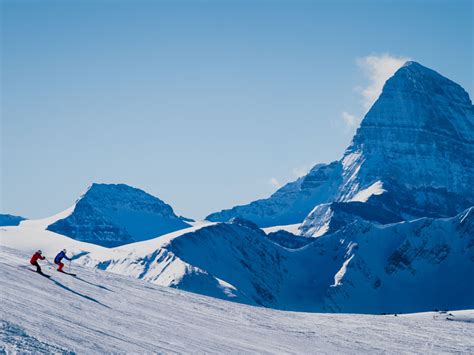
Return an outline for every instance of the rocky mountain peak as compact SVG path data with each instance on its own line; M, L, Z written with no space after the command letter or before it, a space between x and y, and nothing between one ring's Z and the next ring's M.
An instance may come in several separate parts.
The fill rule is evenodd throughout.
M183 218L176 215L171 206L156 197L149 194L142 190L123 184L100 184L94 183L89 188L76 202L71 214L56 221L47 227L48 230L69 236L75 239L108 247L112 247L138 241L149 239L190 226Z
M390 222L422 217L442 217L453 216L474 204L474 191L471 186L474 174L474 108L467 92L459 85L435 71L411 60L406 63L386 82L380 96L365 116L351 143L340 160L330 164L316 165L306 176L284 186L269 198L212 214L208 218L214 221L224 221L234 217L243 217L256 223L261 227L294 224L302 222L301 216L306 213L305 225L312 231L315 222L318 228L333 225L330 221L338 221L337 225L342 225L353 219L361 218L380 223L387 223L386 219L380 218L381 213L391 216ZM319 212L326 211L323 218ZM326 208L317 208L320 204Z

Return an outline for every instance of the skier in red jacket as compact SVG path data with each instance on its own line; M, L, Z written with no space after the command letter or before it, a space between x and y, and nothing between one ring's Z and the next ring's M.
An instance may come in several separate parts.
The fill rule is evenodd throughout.
M36 266L36 272L43 274L40 266L38 263L38 259L43 260L46 258L43 255L42 257L42 252L43 251L39 250L38 251L34 253L30 260L30 264Z

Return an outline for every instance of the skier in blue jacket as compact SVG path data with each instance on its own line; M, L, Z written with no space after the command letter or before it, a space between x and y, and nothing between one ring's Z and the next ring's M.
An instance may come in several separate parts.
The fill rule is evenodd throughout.
M66 253L67 251L68 250L64 249L58 253L54 259L54 263L58 265L58 271L63 272L65 272L61 269L64 267L64 263L62 263L62 260L63 258L70 261L72 260L71 258L67 257Z

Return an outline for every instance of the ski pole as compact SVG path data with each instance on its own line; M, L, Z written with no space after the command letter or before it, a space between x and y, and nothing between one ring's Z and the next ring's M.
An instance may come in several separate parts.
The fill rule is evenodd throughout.
M54 265L48 260L50 259L45 258L45 259L54 269Z
M72 271L71 270L71 260L69 260L68 272Z

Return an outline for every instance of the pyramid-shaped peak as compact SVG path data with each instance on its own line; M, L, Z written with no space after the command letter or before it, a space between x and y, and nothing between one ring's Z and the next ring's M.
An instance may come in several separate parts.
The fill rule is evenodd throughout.
M414 61L407 61L404 65L397 70L393 76L393 78L401 80L405 80L409 79L410 81L419 80L424 80L428 79L433 80L439 80L443 82L448 81L454 83L437 72Z
M402 76L406 74L409 74L411 78L419 77L420 78L428 77L437 79L443 81L448 81L452 82L452 81L443 76L438 72L423 65L415 61L408 61L402 66L401 66L394 76Z
M429 75L439 76L444 78L443 76L434 70L419 63L420 62L413 61L409 60L411 61L406 61L399 69L397 72L400 71L408 71L414 73Z
M427 70L432 71L432 70L415 61L413 61L409 60L411 61L406 61L402 67L408 67L412 69L419 70Z
M432 97L443 97L447 100L456 102L460 104L471 105L471 101L467 92L458 84L437 72L414 61L407 61L401 68L397 70L393 76L385 83L382 93L389 93L395 91L413 94L423 94Z
M413 61L408 61L386 82L380 96L366 115L362 121L361 126L353 140L358 145L363 144L369 136L373 139L377 135L381 139L378 143L385 147L391 146L386 142L387 137L382 138L383 132L373 131L375 127L385 127L384 132L386 136L388 131L398 134L390 138L401 143L405 138L408 130L420 130L457 140L472 142L474 138L473 123L472 119L474 111L469 95L460 85L433 70ZM405 129L405 135L400 132Z

